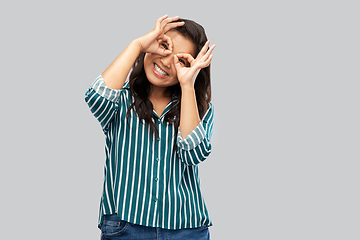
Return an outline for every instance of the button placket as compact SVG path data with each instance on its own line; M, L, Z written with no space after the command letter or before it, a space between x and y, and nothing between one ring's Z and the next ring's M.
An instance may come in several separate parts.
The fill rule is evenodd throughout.
M160 169L159 170L160 164L160 160L159 156L161 148L159 141L160 141L160 137L157 137L153 140L155 140L154 145L155 143L155 149L153 161L154 167L154 171L152 176L153 186L153 201L156 203L154 204L159 204L159 181L159 177L158 177ZM161 126L161 119L157 118L159 119L156 119L156 124L158 128L159 132L160 131L162 130L159 130Z

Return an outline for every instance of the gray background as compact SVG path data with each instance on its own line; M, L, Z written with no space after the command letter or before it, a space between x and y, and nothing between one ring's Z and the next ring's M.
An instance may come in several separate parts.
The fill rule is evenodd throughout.
M216 112L212 155L200 167L202 188L214 225L211 229L212 239L360 239L359 148L359 5L352 1L224 1L90 1L2 1L0 5L1 43L1 166L0 170L1 198L1 239L100 239L97 224L98 207L102 188L104 155L104 137L99 125L91 114L84 101L84 93L93 81L131 41L151 30L157 18L165 14L192 19L204 26L210 39L217 44L212 65L213 101Z

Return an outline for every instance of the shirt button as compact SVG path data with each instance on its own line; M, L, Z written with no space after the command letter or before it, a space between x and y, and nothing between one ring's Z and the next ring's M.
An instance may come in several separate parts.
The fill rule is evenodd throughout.
M156 158L156 160L158 163L160 159L158 158Z
M158 198L155 198L154 201L157 202L158 200Z
M155 140L160 141L160 137L159 137Z
M156 183L159 179L157 178L155 178Z

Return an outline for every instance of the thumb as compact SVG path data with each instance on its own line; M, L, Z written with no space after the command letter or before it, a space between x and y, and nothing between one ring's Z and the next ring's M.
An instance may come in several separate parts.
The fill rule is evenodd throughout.
M167 50L159 48L157 49L156 49L155 53L160 55L163 56L167 56L172 53L170 50Z
M182 68L178 58L175 54L174 56L174 61L176 70L178 73L181 69Z

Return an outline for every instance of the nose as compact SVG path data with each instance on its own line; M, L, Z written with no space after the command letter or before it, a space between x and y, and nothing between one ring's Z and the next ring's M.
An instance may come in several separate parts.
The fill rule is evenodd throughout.
M164 56L160 59L162 64L166 67L169 68L171 68L171 64L173 63L173 59L174 57L172 53L166 56Z

